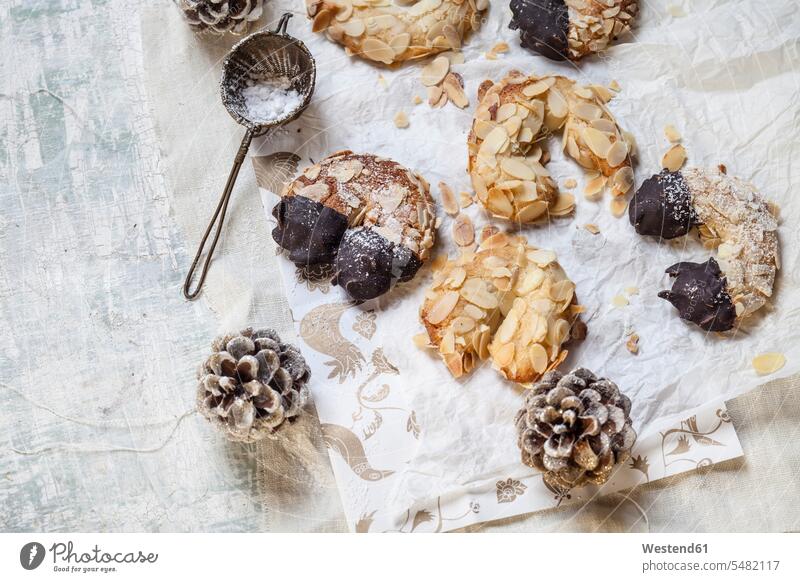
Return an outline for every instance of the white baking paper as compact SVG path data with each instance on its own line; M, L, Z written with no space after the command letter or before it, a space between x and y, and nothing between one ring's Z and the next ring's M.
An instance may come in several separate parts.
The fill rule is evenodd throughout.
M782 208L780 234L783 267L776 284L773 304L748 321L733 337L706 333L681 321L672 307L655 295L670 284L663 270L679 260L705 260L708 255L693 235L665 245L636 235L626 219L613 218L605 201L589 203L580 194L584 180L579 166L562 158L554 142L550 170L561 186L570 177L578 179L576 215L521 230L532 244L555 250L587 310L588 338L572 350L563 369L581 365L612 379L632 398L634 425L640 436L632 458L603 490L609 492L742 454L722 402L765 381L752 370L752 357L765 352L783 352L788 362L771 379L800 372L800 303L797 241L800 207L790 187L798 175L798 46L800 15L793 0L675 1L669 11L659 2L644 2L635 34L599 57L579 65L554 63L523 50L507 26L510 16L506 2L494 2L482 30L464 47L466 62L453 68L464 77L471 105L463 111L450 104L439 110L412 103L414 95L425 97L418 64L387 70L344 55L342 48L310 32L310 25L298 16L289 31L305 41L318 61L317 87L312 103L300 120L258 144L254 155L293 151L304 166L342 148L378 154L395 159L426 176L438 198L437 183L445 180L455 191L469 191L465 147L479 83L487 78L498 80L510 69L539 74L557 72L587 83L619 83L623 90L609 105L618 122L638 140L637 185L659 169L659 160L669 146L662 129L670 123L681 132L691 165L713 167L724 163L729 173L751 181ZM356 306L327 282L305 283L287 259L280 257L288 297L314 376L312 387L349 521L355 530L439 531L534 510L597 493L593 490L557 492L547 490L537 474L520 464L512 420L521 400L520 392L485 365L463 380L452 380L437 356L415 349L411 337L423 330L416 316L431 275L426 266L412 282L375 301ZM436 252L454 254L450 218L443 214ZM477 204L465 209L478 228L492 221ZM502 40L511 48L496 60L486 60L485 53ZM639 354L631 355L624 344L632 331L641 336ZM411 119L408 129L396 129L392 118L402 109ZM276 198L264 188L262 196L268 217ZM630 304L620 308L611 303L616 295L626 295ZM601 232L594 236L581 226L595 223ZM276 18L286 0L271 3Z

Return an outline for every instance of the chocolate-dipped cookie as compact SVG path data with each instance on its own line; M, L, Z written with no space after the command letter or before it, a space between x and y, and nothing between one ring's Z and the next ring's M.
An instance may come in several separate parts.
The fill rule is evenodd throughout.
M709 331L725 331L734 328L738 321L760 309L771 296L776 273L780 265L777 232L777 221L770 204L758 193L753 185L719 171L692 168L675 172L663 171L645 181L636 193L630 205L629 218L637 233L669 239L685 235L695 226L705 247L717 249L717 256L704 263L679 263L669 268L666 272L676 278L671 291L664 291L658 295L671 302L679 311L681 318L692 322Z
M367 154L362 155L344 151L332 155L305 170L299 177L286 186L272 212L278 222L272 234L279 246L287 251L289 259L299 266L327 264L334 267L333 282L341 286L355 300L368 300L387 292L395 281L409 281L429 256L435 234L435 211L428 184L423 178L393 161Z
M561 61L566 60L577 61L587 55L601 51L623 34L629 31L632 22L638 13L638 0L511 0L510 7L513 15L508 28L519 31L522 46L553 60Z

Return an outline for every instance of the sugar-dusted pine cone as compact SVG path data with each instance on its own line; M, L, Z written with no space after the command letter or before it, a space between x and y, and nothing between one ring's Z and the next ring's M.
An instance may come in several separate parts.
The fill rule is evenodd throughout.
M310 377L310 369L297 347L283 343L273 330L247 328L238 333L227 334L214 340L211 354L198 371L197 406L202 415L226 433L230 440L242 442L253 442L266 437L273 437L284 422L293 420L301 411L308 397L307 383Z
M262 16L265 0L175 0L182 10L190 26L197 32L208 32L219 34L230 32L237 34L246 32L251 22L258 20Z
M515 421L523 463L544 472L544 480L552 486L561 489L568 489L590 483L600 485L607 481L615 464L626 461L637 436L631 425L630 412L631 406L630 399L620 392L616 384L604 378L599 378L587 369L579 368L565 375L555 371L546 373L540 382L534 384L525 399L524 406L517 414Z

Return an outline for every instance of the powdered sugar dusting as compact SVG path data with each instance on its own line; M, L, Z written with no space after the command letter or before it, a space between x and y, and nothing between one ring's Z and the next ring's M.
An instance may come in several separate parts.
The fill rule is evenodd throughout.
M737 309L737 315L747 315L762 307L771 295L776 272L779 266L777 229L778 224L767 203L752 184L720 172L694 168L681 172L691 192L694 208L701 223L700 230L701 236L708 245L717 247L720 268L727 278L728 291Z
M288 78L283 77L266 80L247 80L247 86L241 91L249 120L258 123L273 122L288 117L303 104L303 96L296 90L291 88L291 84Z

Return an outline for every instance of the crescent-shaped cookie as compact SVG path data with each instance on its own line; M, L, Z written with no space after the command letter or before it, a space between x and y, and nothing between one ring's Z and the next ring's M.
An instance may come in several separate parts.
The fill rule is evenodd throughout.
M465 252L457 259L448 261L437 273L420 311L420 318L425 326L430 346L435 347L453 376L459 377L470 372L479 361L490 359L493 365L507 379L520 383L536 382L545 372L558 366L568 353L562 347L571 337L571 328L581 309L575 302L575 286L557 262L555 253L528 245L524 238L511 236L501 232L488 237L475 252Z
M289 259L299 266L326 264L334 265L334 283L341 285L350 296L358 300L372 299L388 291L394 281L409 281L428 257L435 238L435 209L428 184L422 177L391 160L368 154L355 154L349 151L343 151L331 155L310 167L283 189L281 199L272 212L278 223L271 235L279 246L289 252Z
M470 33L481 26L483 12L488 8L489 0L351 0L306 0L307 13L312 22L312 31L324 32L328 38L343 45L349 54L354 54L375 62L390 64L420 58L448 50L459 50Z
M775 208L749 183L716 170L694 168L673 172L665 170L645 181L636 193L629 208L629 219L638 233L669 239L685 235L696 225L701 240L707 248L716 249L716 256L703 263L681 262L669 267L666 272L675 279L671 290L661 292L659 296L671 302L679 311L680 317L696 324L708 331L726 331L734 328L739 320L752 314L763 306L772 295L775 276L780 266Z
M513 71L498 83L485 81L479 90L479 102L468 139L468 169L477 198L494 216L525 223L534 221L548 214L557 216L569 213L574 208L574 198L570 195L559 196L557 186L546 167L549 156L544 141L553 132L562 131L562 148L586 170L598 174L592 181L599 191L609 184L614 196L623 196L633 185L631 157L632 142L626 137L604 104L612 97L607 89L597 86L586 87L562 76L527 76L518 71Z
M512 16L509 28L519 31L521 45L548 58L559 61L568 60L577 61L586 56L606 49L618 37L630 31L630 27L638 12L638 0L511 0L510 5Z

